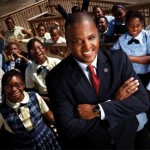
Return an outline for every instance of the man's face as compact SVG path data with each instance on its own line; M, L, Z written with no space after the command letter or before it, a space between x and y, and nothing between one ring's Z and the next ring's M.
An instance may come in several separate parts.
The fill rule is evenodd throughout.
M7 25L8 30L13 30L15 27L14 21L12 19L8 19L6 22L6 27Z
M81 23L77 23L72 26L69 26L66 33L67 33L66 37L67 41L67 43L74 57L79 61L86 64L91 64L95 58L98 52L99 48L99 43L98 32L96 27L94 23L87 20Z

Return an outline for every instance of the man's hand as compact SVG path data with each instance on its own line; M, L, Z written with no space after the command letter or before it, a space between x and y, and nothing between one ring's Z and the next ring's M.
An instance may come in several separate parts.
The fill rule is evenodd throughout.
M134 80L134 78L132 77L130 78L124 82L124 84L120 87L115 95L114 100L123 100L129 97L138 90L139 83L138 80ZM92 119L98 116L93 112L93 107L96 105L86 104L81 104L77 106L79 117L83 119Z
M133 77L129 78L128 80L126 80L124 84L120 87L115 95L114 100L123 100L129 97L138 90L139 83L138 80L134 80L134 78Z
M93 107L96 105L86 104L82 104L78 105L78 109L77 107L78 111L79 117L83 119L92 119L96 117L97 117L95 113L93 111Z

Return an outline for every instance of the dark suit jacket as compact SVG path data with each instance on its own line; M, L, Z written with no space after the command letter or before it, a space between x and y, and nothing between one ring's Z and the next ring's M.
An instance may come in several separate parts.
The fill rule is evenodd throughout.
M120 86L130 77L138 78L135 73L129 60L125 53L121 51L105 52L105 53L100 50L98 55L97 68L97 73L101 81L100 86L99 96L97 97L91 85L83 72L75 60L72 55L69 56L63 60L63 61L50 71L46 77L46 83L48 91L49 97L51 100L52 110L53 110L60 139L65 146L63 147L76 148L106 148L106 146L109 142L110 138L110 133L112 138L115 142L118 148L130 148L133 146L134 136L138 126L138 122L135 115L145 111L149 108L149 103L148 98L146 92L141 83L139 86L139 90L134 94L127 99L122 101L114 101L113 99L114 95ZM102 121L99 117L91 120L86 120L78 118L77 107L78 104L86 104L84 103L95 104L100 103L105 113L107 119L109 123L108 127L106 121ZM105 102L110 99L112 101Z

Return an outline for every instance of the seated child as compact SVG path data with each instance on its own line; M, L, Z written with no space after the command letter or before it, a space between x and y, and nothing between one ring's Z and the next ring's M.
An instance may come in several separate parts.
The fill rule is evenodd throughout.
M45 150L50 149L54 150L58 150L61 148L60 147L55 136L54 135L53 131L43 122L43 117L44 117L49 120L50 120L51 112L50 112L48 107L42 98L37 93L33 92L28 92L24 91L25 86L23 78L21 74L18 70L13 69L5 73L2 79L2 90L4 95L3 100L3 102L0 109L0 126L1 128L3 124L5 129L6 130L13 136L12 141L14 149L31 149L35 150L40 149Z
M44 43L47 43L48 40L52 38L51 37L50 33L47 32L46 29L45 25L41 23L39 25L38 23L37 32L38 35L34 37L40 40Z
M7 17L5 21L6 27L7 25L7 30L5 32L4 37L6 41L7 45L9 42L18 42L24 40L22 39L27 39L32 37L32 33L30 29L26 29L23 27L15 25L15 22L13 18L11 17Z
M47 43L66 43L66 39L64 37L60 36L59 31L57 27L52 27L50 30L51 39L47 41L49 42Z

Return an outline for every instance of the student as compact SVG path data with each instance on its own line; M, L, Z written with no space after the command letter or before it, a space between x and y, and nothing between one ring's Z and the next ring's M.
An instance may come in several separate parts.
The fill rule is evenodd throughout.
M17 42L22 40L23 39L31 38L32 36L32 34L30 30L25 29L25 28L20 26L16 26L14 21L12 17L7 17L5 21L5 23L8 29L5 31L4 39L5 38L7 44L10 42L14 41Z
M37 93L33 92L28 92L24 91L25 86L23 78L21 74L18 70L11 70L4 74L4 75L2 79L2 90L4 95L3 100L0 111L0 126L1 128L3 124L6 131L7 130L13 136L12 141L14 149L31 149L35 150L39 149L48 150L46 149L58 150L61 148L60 147L55 136L54 136L53 132L43 121L43 117L44 117L49 120L50 116L51 115L48 107L44 101Z
M100 17L105 16L107 18L107 22L109 30L109 34L112 35L113 35L113 30L111 22L114 18L114 16L109 15L105 15L103 11L99 5L95 5L93 8L93 12L92 10L94 18L94 22L96 23L96 20Z
M21 72L24 77L25 77L25 73L26 67L29 65L27 64L33 63L27 58L29 57L27 53L21 50L21 48L19 44L19 43L14 42L10 42L5 48L6 49L5 52L6 56L8 60L5 61L3 68L4 71L6 72L12 69L17 69Z
M117 3L113 5L112 9L112 13L115 18L112 20L111 19L110 25L111 23L111 27L113 30L113 34L114 34L116 38L116 42L117 41L120 35L126 33L127 31L127 29L125 25L125 16L127 12L127 11L126 7L122 4L121 3Z
M44 44L39 40L35 38L33 39L32 39L27 43L27 47L28 53L31 58L33 62L33 63L28 66L25 73L25 78L26 88L29 90L35 89L44 99L44 100L49 101L47 93L47 89L45 83L45 77L50 70L57 65L60 61L59 59L55 58L47 57L46 54L46 48Z
M66 39L64 37L60 36L60 35L59 31L57 27L51 27L50 31L51 39L48 40L48 43L66 43Z
M149 100L146 92L140 81L137 88L133 87L127 84L124 86L124 93L127 97L119 98L121 97L114 98L119 88L126 80L132 77L129 81L137 78L137 76L132 67L132 66L125 53L121 51L108 51L102 52L99 48L99 42L97 29L93 20L87 13L78 12L71 15L66 22L65 25L67 44L71 51L71 54L62 61L46 75L46 83L49 97L51 101L52 110L54 114L59 136L63 147L61 148L78 149L108 149L112 140L118 149L134 149L134 141L137 130L140 124L143 124L139 134L145 133L140 139L142 143L147 141L147 136L143 120L137 120L136 115L146 111L149 107ZM88 120L81 117L83 117L78 110L79 104L91 104L90 112L96 117ZM95 82L97 85L97 90L95 90L93 83L90 79L91 71L87 70L92 67L96 81L98 78L101 80ZM132 89L136 90L133 95L129 95ZM137 85L137 81L133 85ZM94 67L87 65L94 65Z
M105 15L103 11L99 5L95 5L93 8L93 9L92 13L93 11L94 21L96 21L96 19L102 16L105 16L107 18L108 22L108 23L115 18L114 17L114 16L109 15Z
M97 18L96 21L96 27L98 28L99 34L99 39L101 44L104 44L106 42L113 42L113 36L112 36L110 28L108 26L108 22L106 17L105 16L101 16Z
M50 33L47 32L46 29L45 25L41 23L39 25L38 23L37 32L38 35L34 37L40 40L44 43L47 43L48 40L52 38L51 37Z
M149 81L150 73L149 67L150 61L150 34L149 32L142 29L144 18L142 14L138 11L132 10L127 13L125 22L128 30L128 32L122 35L118 40L113 46L112 50L120 50L124 51L128 55L129 59L132 63L133 67L135 71L138 75L142 82L144 86L145 87L146 87Z

